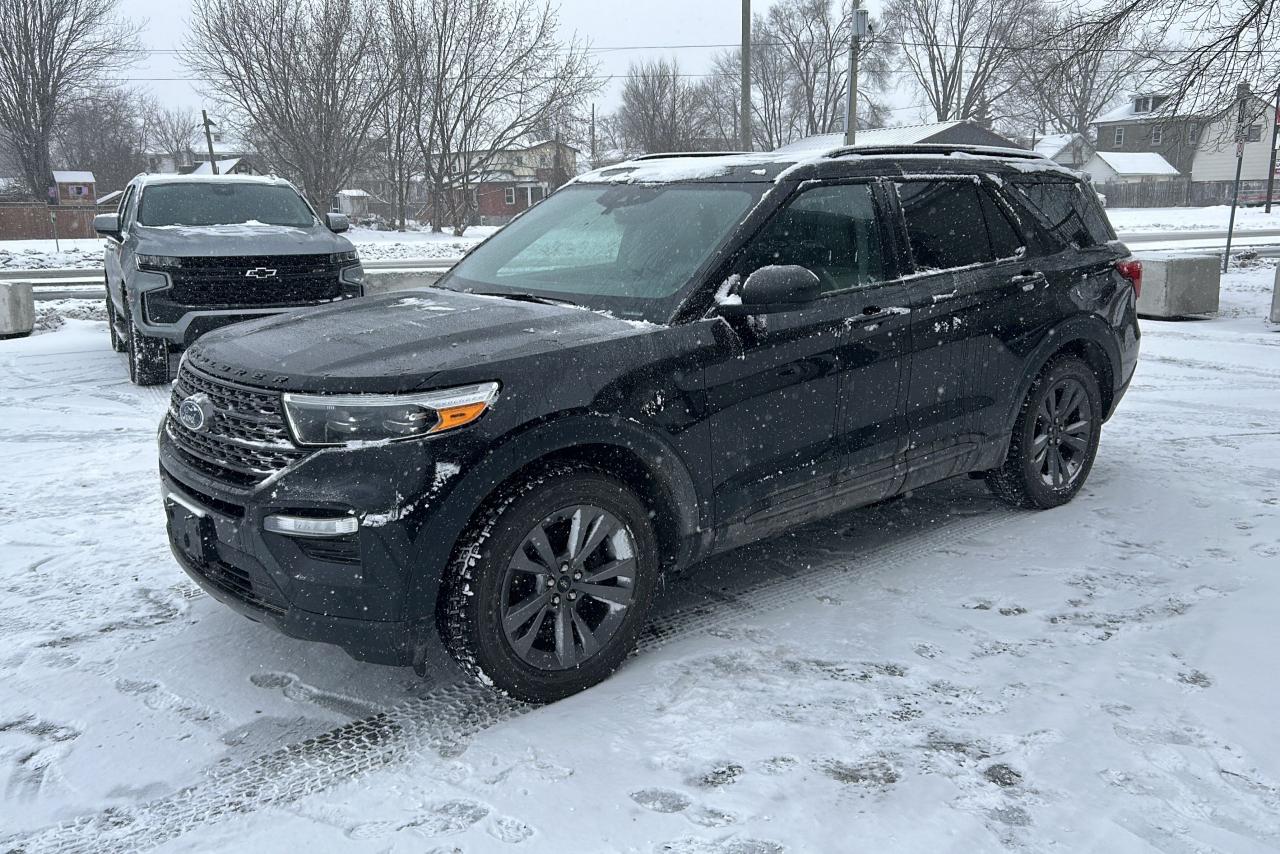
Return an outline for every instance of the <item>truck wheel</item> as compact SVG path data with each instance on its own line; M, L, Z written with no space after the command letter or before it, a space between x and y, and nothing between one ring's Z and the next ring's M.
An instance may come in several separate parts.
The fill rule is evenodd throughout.
M108 288L108 293L106 297L106 312L110 339L112 348L115 352L122 353L127 351L128 345L124 337L120 335L117 327L118 319L112 298Z
M442 608L442 634L447 648L465 671L516 698L532 702L550 702L577 693L609 677L633 648L645 623L660 570L657 543L647 508L625 484L598 471L568 466L535 477L506 494L462 537L447 575Z
M170 382L168 343L165 339L145 336L137 328L132 319L126 296L125 312L128 334L126 350L130 380L136 385L147 386Z
M986 474L986 482L996 496L1013 505L1030 509L1047 509L1063 505L1074 498L1086 481L1095 458L1101 432L1103 408L1096 376L1086 363L1076 357L1065 356L1052 360L1032 385L1015 424L1007 457L1001 467Z

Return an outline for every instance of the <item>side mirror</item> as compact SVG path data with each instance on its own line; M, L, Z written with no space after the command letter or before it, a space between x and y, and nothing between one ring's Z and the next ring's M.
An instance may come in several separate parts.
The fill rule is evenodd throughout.
M749 276L740 291L741 304L721 304L722 313L731 316L745 316L778 313L796 310L821 296L822 284L818 277L807 268L796 265L778 265L760 268Z
M350 227L349 219L345 214L329 212L324 215L327 228L334 233L340 233L348 231Z
M93 227L95 232L101 236L119 240L120 237L119 214L97 214L93 220Z

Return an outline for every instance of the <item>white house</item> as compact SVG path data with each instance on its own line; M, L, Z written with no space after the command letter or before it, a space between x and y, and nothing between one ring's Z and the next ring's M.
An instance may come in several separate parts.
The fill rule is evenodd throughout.
M1138 183L1176 178L1181 173L1159 154L1152 152L1121 152L1099 151L1093 154L1084 165L1081 171L1088 173L1096 184L1111 183Z
M1239 107L1227 111L1204 129L1195 151L1192 168L1192 179L1196 182L1234 181L1237 163L1235 138ZM1246 181L1262 181L1267 179L1278 109L1275 105L1256 97L1252 101L1246 120L1242 179Z

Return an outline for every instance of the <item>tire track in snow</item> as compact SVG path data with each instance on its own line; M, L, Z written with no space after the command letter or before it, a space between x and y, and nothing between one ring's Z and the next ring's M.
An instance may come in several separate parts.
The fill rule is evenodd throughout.
M157 800L130 807L112 808L27 834L19 834L0 841L0 852L18 854L57 851L67 854L103 854L144 851L228 817L285 805L430 750L444 757L460 756L474 735L537 708L470 681L442 685L422 697L404 700L385 712L356 720L316 737L272 751L236 768L214 772L204 781ZM636 654L740 622L746 616L776 610L795 603L800 595L831 591L833 586L856 579L849 570L873 566L878 572L914 561L943 547L1003 525L1027 514L998 506L980 513L909 531L906 535L854 553L857 540L850 542L850 551L832 549L819 542L801 543L794 551L801 554L818 552L809 569L790 571L775 567L776 574L730 592L698 580L696 572L677 578L665 598L678 600L683 593L709 600L656 616L641 637Z

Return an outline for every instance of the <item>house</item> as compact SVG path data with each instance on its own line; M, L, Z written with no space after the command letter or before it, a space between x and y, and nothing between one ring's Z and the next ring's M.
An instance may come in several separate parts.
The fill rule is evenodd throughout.
M61 205L95 205L95 179L93 173L88 171L56 170L52 172L54 186L49 189L50 204Z
M1118 183L1137 183L1166 180L1179 177L1179 171L1159 154L1152 152L1109 152L1097 151L1086 161L1081 171L1090 175L1095 183L1105 184Z
M1046 135L1034 141L1032 147L1035 152L1071 169L1082 170L1093 154L1095 149L1084 135L1077 133L1058 133Z
M358 220L367 219L370 214L370 200L374 198L367 191L360 189L343 189L336 195L331 206L331 211L345 214L350 220Z
M1239 125L1239 101L1234 105L1213 118L1207 125L1197 147L1190 174L1194 183L1204 184L1226 182L1234 183L1237 163L1237 129ZM1275 127L1280 115L1280 106L1255 95L1249 95L1246 101L1241 178L1245 182L1264 182L1268 176Z
M1142 93L1132 96L1128 102L1100 116L1092 125L1095 131L1095 149L1099 152L1142 153L1151 152L1157 153L1181 174L1190 176L1196 151L1206 121L1202 116L1175 114L1169 108L1169 96L1158 94Z
M231 174L250 175L257 175L262 174L253 164L249 157L235 157L216 161L219 175ZM190 174L201 175L208 175L213 173L210 164L207 160L200 163L190 170Z
M985 146L1005 148L1025 148L1015 142L988 129L976 122L965 120L887 128L859 130L856 136L856 145L866 147L923 144L944 144ZM779 147L776 151L784 153L798 153L812 151L826 151L845 145L845 134L841 132L813 136Z
M577 174L577 162L580 152L574 147L556 140L545 140L497 151L486 170L470 179L473 206L482 224L504 224L517 214L533 206Z

